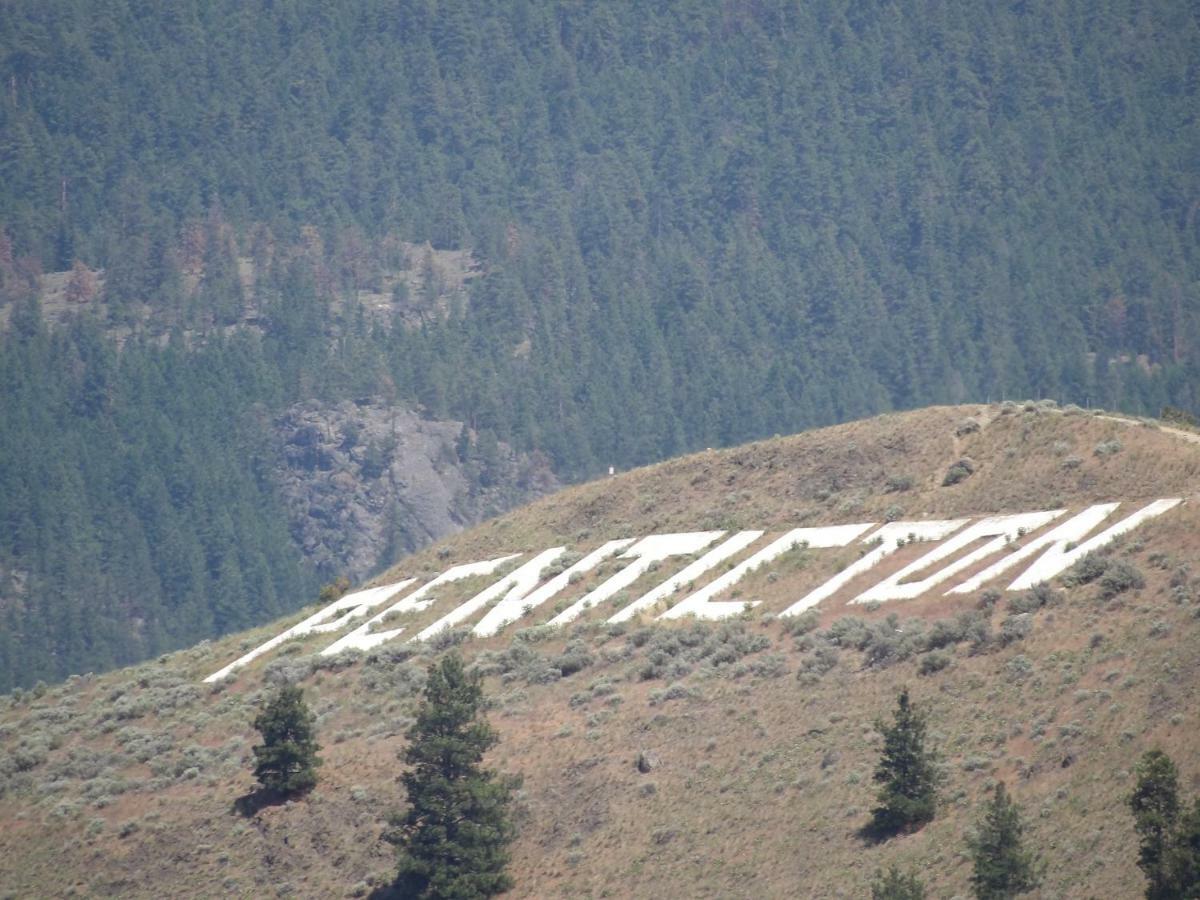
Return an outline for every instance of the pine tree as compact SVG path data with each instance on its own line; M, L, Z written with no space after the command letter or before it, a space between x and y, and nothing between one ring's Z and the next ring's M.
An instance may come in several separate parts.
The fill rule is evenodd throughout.
M1179 896L1192 899L1200 898L1200 797L1194 801L1192 808L1181 816L1174 835L1171 870L1173 879L1179 891Z
M937 790L940 779L935 754L926 745L926 722L924 713L910 703L908 690L904 687L899 696L893 724L889 726L879 721L876 725L884 740L883 755L872 778L881 785L877 794L878 806L872 810L872 818L864 833L877 840L883 840L905 831L918 829L933 819L936 810Z
M511 888L512 882L505 869L509 860L508 845L515 832L509 818L511 783L481 765L483 755L499 741L495 731L482 716L483 696L480 674L466 672L460 655L452 652L430 668L423 701L408 735L409 744L402 757L410 768L402 777L410 805L405 815L391 819L392 830L387 839L399 846L399 871L394 887L398 897L467 900L492 896Z
M1147 900L1164 900L1177 896L1170 873L1170 849L1180 807L1178 792L1178 774L1174 763L1162 750L1154 749L1144 754L1137 767L1137 784L1129 801L1135 820L1135 827L1140 839L1138 862L1148 881Z
M313 733L314 716L304 702L302 689L295 685L286 685L272 699L265 709L255 718L254 727L263 735L263 744L252 747L256 762L254 773L266 793L283 797L296 795L311 789L316 783L315 768L323 762L317 755L319 748Z
M1178 771L1172 760L1162 751L1155 749L1144 754L1137 767L1138 781L1129 801L1140 840L1138 863L1148 881L1146 892L1147 900L1168 900L1200 898L1200 797L1195 800L1192 808L1185 810L1178 794Z
M983 818L978 826L976 835L967 841L974 861L974 870L971 881L976 896L982 900L1005 900L1033 890L1041 881L1034 853L1022 846L1023 825L1018 807L1007 792L1002 782L997 784L992 798L986 805Z
M896 865L892 865L886 872L878 871L871 889L871 900L924 900L926 894L924 886L920 879L913 873L904 873Z

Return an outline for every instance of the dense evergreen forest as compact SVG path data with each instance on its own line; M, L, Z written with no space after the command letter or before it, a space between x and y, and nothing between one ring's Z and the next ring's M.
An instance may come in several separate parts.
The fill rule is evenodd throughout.
M37 586L4 608L0 686L99 665L256 621L310 599L311 586L256 462L256 418L297 399L379 395L469 422L477 433L548 453L566 478L921 403L1033 395L1152 413L1165 403L1200 409L1200 19L1194 4L1100 0L1024 3L563 2L232 0L20 0L0 6L0 300L11 308L0 356L4 411L0 434L0 565ZM389 290L399 241L469 250L479 267L465 300L383 323L354 303L360 291ZM101 269L102 319L49 329L37 324L39 272Z

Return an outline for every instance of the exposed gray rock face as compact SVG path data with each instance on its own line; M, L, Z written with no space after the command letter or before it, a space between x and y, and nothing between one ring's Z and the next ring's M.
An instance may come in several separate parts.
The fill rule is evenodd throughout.
M407 408L366 400L332 405L316 402L297 404L273 422L277 452L276 478L288 509L293 537L324 578L345 574L354 583L432 541L557 489L560 485L541 454L518 454L486 433L479 435L464 429L462 422L426 420Z

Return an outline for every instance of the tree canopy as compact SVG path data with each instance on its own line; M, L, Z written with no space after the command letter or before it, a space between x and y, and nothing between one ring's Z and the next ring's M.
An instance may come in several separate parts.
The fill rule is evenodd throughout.
M293 796L310 790L316 783L316 768L323 763L317 754L320 749L314 734L314 717L303 700L303 690L296 685L290 683L279 690L255 719L254 726L262 735L263 743L252 748L256 762L254 775L268 794L284 797Z
M885 839L907 831L919 828L931 821L936 813L937 792L941 777L934 752L927 744L927 725L925 712L911 703L907 688L901 689L891 724L878 722L876 726L883 738L883 749L873 777L879 787L876 807L872 809L872 819L866 827L866 834L873 839Z
M972 888L978 900L1006 900L1034 890L1040 883L1040 872L1034 852L1023 843L1024 827L1018 806L1008 793L1003 782L997 782L991 799L986 803L975 834L967 841L973 860Z
M505 869L509 861L508 845L515 834L510 815L510 782L482 765L483 756L499 739L484 717L481 675L467 672L461 657L453 651L430 667L422 703L407 735L409 743L402 756L408 767L402 778L410 806L402 816L393 817L389 839L399 847L399 867L394 887L398 897L463 900L488 897L505 891L513 884Z

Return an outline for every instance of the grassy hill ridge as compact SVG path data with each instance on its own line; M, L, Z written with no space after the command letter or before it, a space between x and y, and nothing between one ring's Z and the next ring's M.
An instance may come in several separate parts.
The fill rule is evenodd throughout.
M763 602L736 621L608 626L590 619L558 632L534 627L462 643L463 653L484 670L502 740L490 762L523 776L513 896L865 896L873 869L891 862L920 869L936 898L964 895L969 869L961 836L991 782L1003 777L1026 813L1032 839L1049 865L1046 897L1135 897L1142 890L1124 800L1137 754L1160 745L1178 761L1188 794L1200 787L1200 749L1195 745L1199 582L1190 569L1200 548L1200 510L1187 502L1108 548L1109 566L1137 570L1141 584L1055 584L1046 604L1012 592L845 608L851 590L823 603L817 616L778 621L773 614L860 551L795 552L741 582L742 597ZM298 639L211 689L199 680L297 618L104 676L87 676L0 702L0 816L11 825L0 838L0 880L14 895L177 896L360 896L389 876L390 850L378 840L385 812L401 803L396 756L429 660L457 635L435 646L385 644L362 659L315 656L331 636ZM561 543L585 549L612 538L680 530L753 528L977 515L1121 501L1194 496L1200 481L1200 447L1163 428L1034 404L930 408L691 456L566 490L425 550L379 580L436 574L452 564ZM928 710L948 775L942 812L926 830L871 848L855 837L873 800L870 776L879 748L870 723L889 711L902 681ZM325 763L317 790L304 800L241 817L233 805L249 788L250 719L273 683L301 682L317 712ZM957 485L942 486L947 469L967 456L975 473ZM438 607L411 619L411 634L456 598L448 592ZM915 546L888 563L893 571L924 551Z

